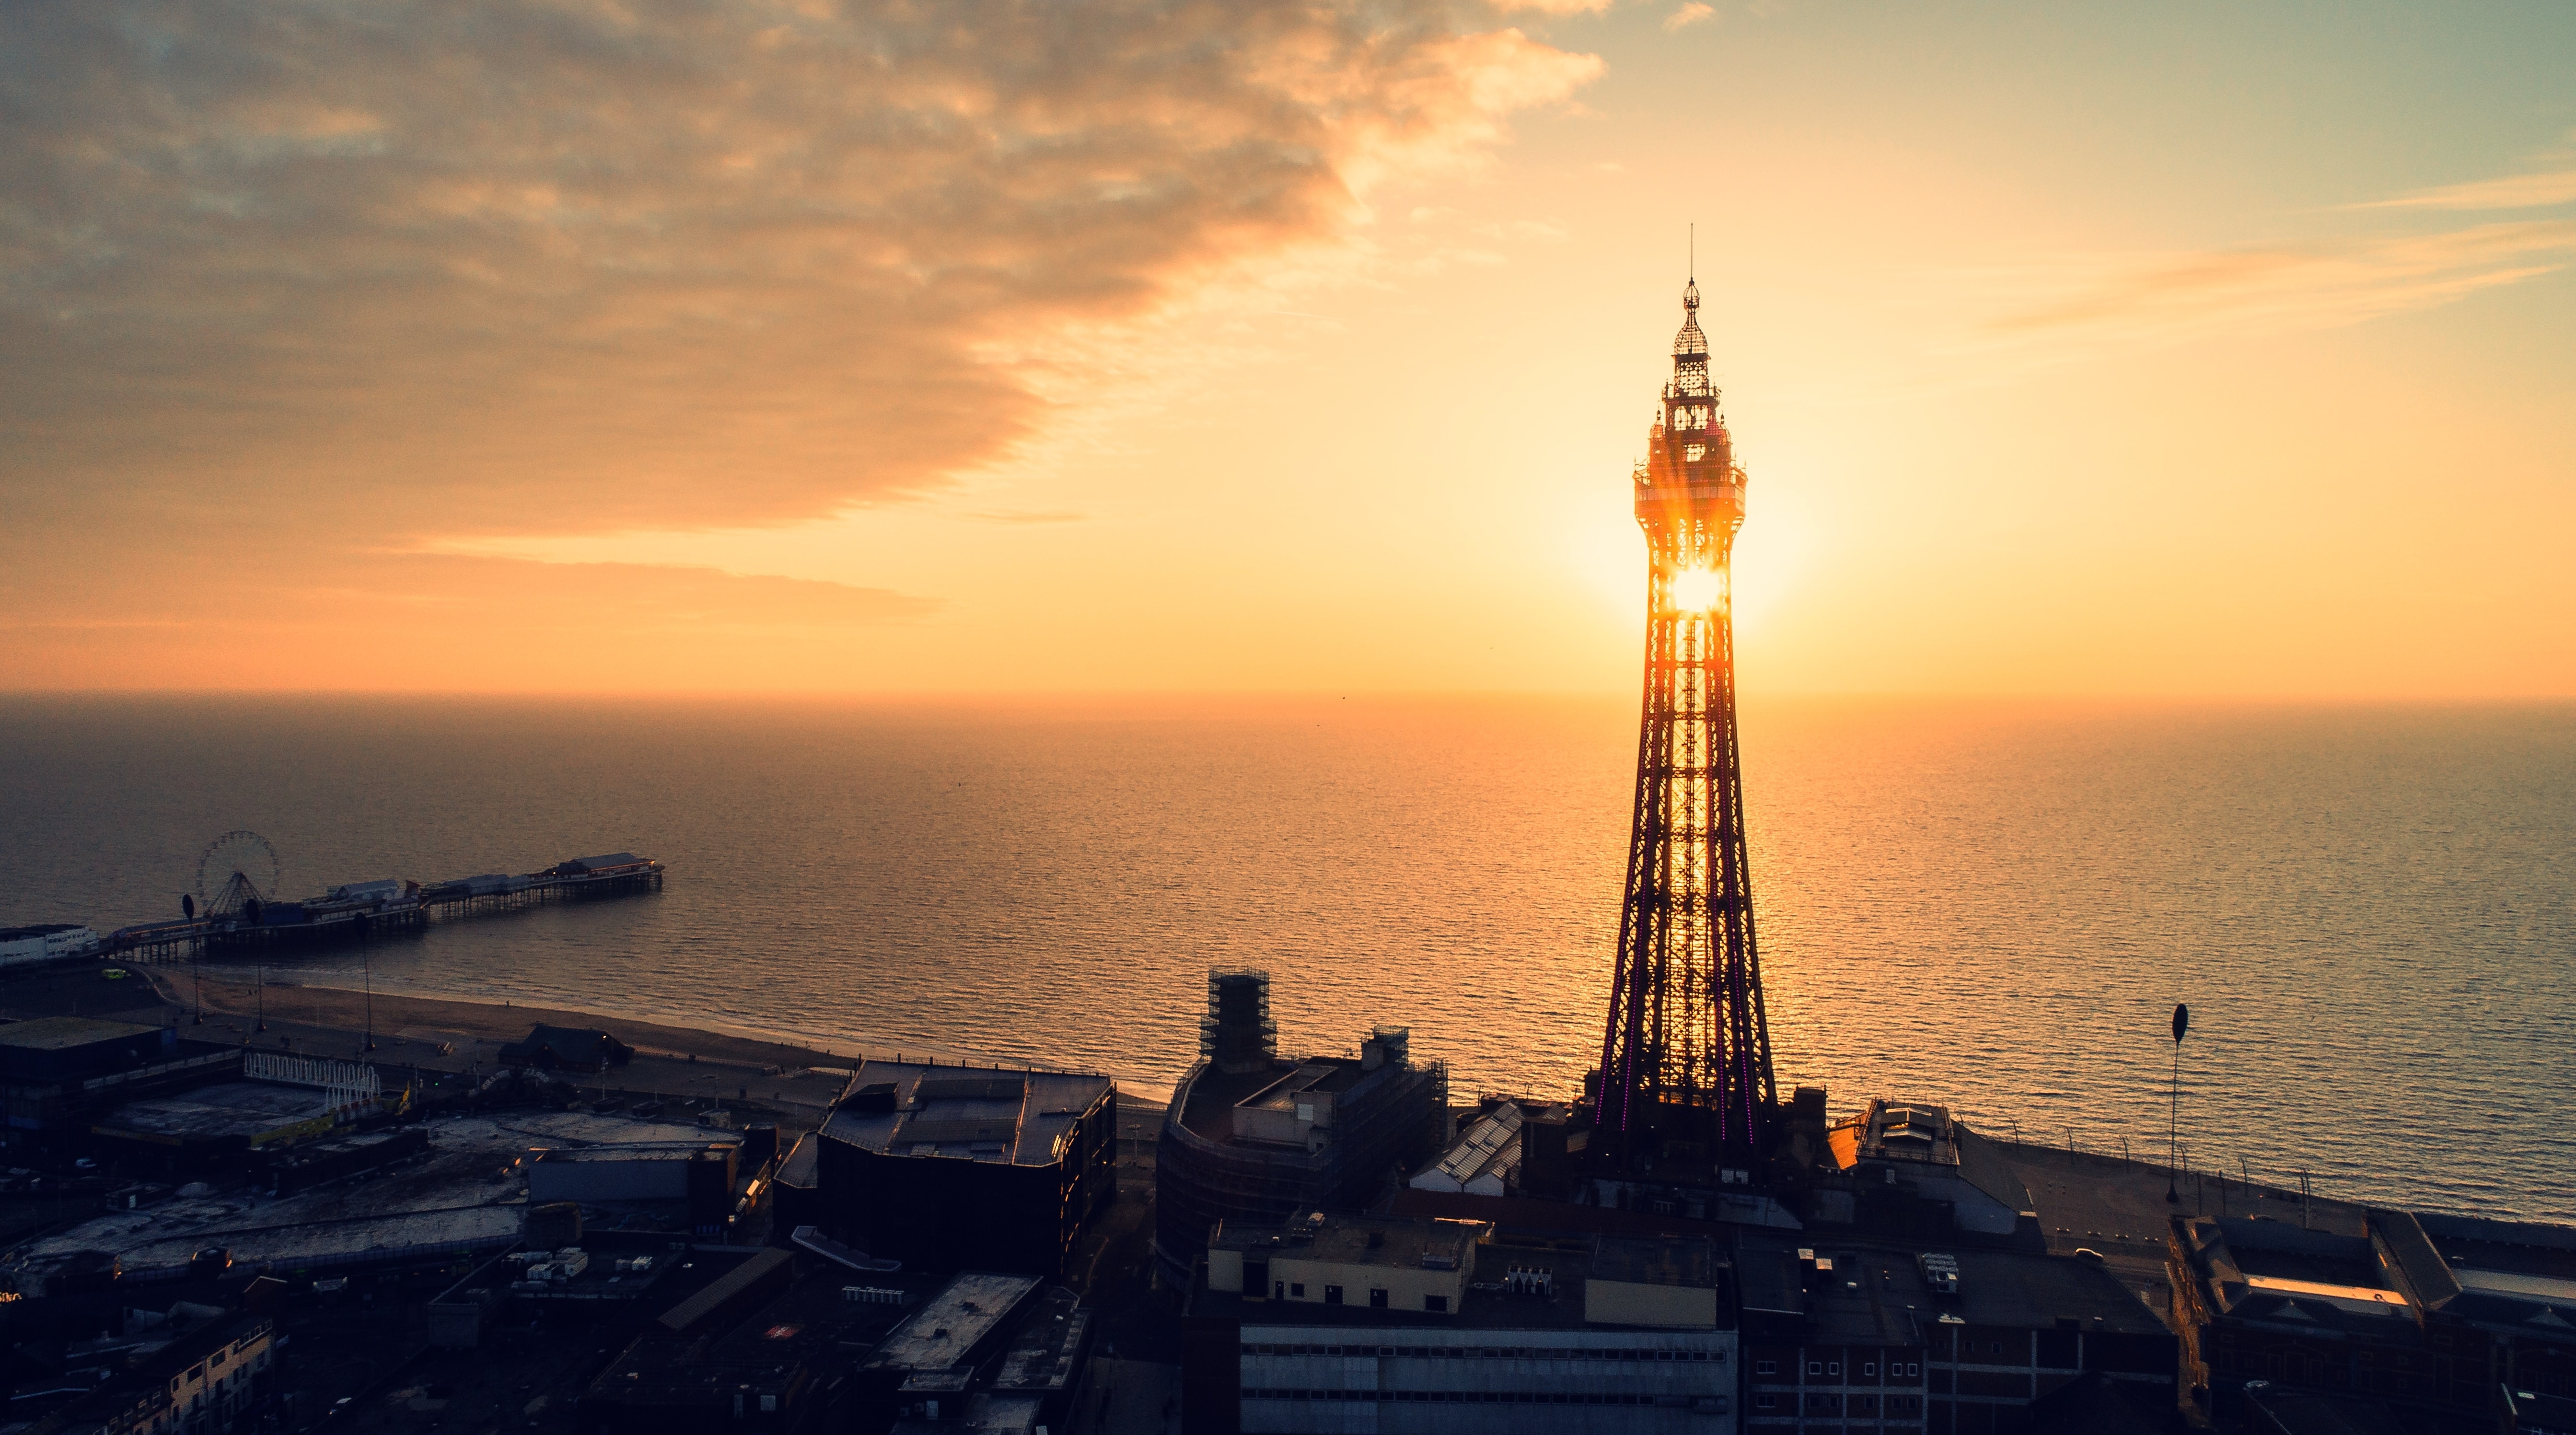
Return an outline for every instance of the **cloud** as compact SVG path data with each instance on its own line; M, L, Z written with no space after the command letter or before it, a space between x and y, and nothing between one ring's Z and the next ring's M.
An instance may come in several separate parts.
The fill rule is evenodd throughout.
M777 524L933 490L959 472L1000 461L1049 421L1053 390L1036 378L1069 336L1152 319L1250 267L1345 245L1372 186L1478 165L1516 110L1562 102L1601 66L1439 1L1184 0L533 0L520 4L323 0L98 3L0 9L0 114L0 499L17 515L0 557L68 540L114 543L146 526L214 536L246 525L293 530L322 547L480 536Z
M2040 358L2103 345L2170 341L2221 332L2257 332L2342 325L2434 306L2557 271L2576 259L2576 219L2529 219L2399 233L2379 232L2163 255L2088 255L2034 260L2004 271L1950 276L1954 290L1977 297L1985 312L1950 352L1994 355L2009 348ZM2343 214L2377 214L2382 230L2405 215L2542 208L2576 203L2576 170L2539 170L2519 175L2466 182L2344 208Z
M2453 232L2328 243L2250 248L2095 263L2106 271L2066 293L2010 311L1988 323L1989 333L2004 338L2083 334L2125 338L2179 337L2217 329L2312 327L2348 323L2446 302L2466 294L2548 273L2576 257L2576 220L2490 224Z
M2576 167L2553 171L2529 173L2442 187L2361 205L2355 208L2467 210L2497 210L2551 207L2576 204Z
M1667 32L1678 31L1688 26L1711 19L1716 13L1713 7L1702 0L1689 0L1667 16L1661 24Z

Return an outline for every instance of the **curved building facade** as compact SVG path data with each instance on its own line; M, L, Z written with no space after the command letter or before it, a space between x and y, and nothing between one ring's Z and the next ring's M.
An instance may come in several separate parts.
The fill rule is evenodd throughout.
M1446 1138L1446 1067L1410 1060L1406 1028L1374 1030L1358 1057L1280 1058L1268 1012L1268 975L1258 971L1211 972L1208 1016L1202 1022L1202 1056L1177 1085L1157 1144L1155 1251L1160 1274L1172 1288L1185 1290L1218 1222L1281 1224L1302 1207L1358 1210L1394 1184Z

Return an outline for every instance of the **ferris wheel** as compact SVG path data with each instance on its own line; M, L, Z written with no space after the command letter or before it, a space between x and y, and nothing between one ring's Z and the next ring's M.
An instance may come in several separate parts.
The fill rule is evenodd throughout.
M258 906L274 900L282 888L282 862L272 844L258 833L239 828L219 836L204 849L197 864L195 890L198 913L207 918L225 918L256 913Z

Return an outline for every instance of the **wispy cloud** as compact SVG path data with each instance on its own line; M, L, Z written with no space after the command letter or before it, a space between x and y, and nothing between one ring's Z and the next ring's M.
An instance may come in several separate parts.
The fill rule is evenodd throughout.
M2576 220L2488 224L2452 232L2294 246L2276 246L2094 262L2106 271L2061 295L2006 312L1987 323L1989 333L2008 338L2089 332L2127 338L2173 337L2221 328L2321 326L2354 322L2433 305L2549 272L2576 258Z
M1664 18L1662 25L1667 32L1676 31L1711 19L1716 13L1713 6L1700 0L1689 0Z
M2439 305L2557 271L2576 261L2576 218L2503 219L2427 231L2420 220L2395 233L2405 216L2508 211L2576 204L2576 171L2545 170L2448 186L2346 207L2343 214L2379 214L2372 232L2181 253L2065 256L2034 259L2007 270L1955 277L1962 292L1982 296L1984 314L1957 348L1990 352L2043 346L2060 353L2097 345L2167 341L2218 332L2259 332L2341 325Z

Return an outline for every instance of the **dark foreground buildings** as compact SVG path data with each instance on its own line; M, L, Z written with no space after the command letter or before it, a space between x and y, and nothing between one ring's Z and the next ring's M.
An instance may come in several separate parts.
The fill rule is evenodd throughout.
M1085 1074L870 1061L861 1065L815 1136L814 1172L825 1231L848 1245L915 1269L981 1268L1056 1277L1094 1216L1115 1198L1115 1086L1107 1077Z

